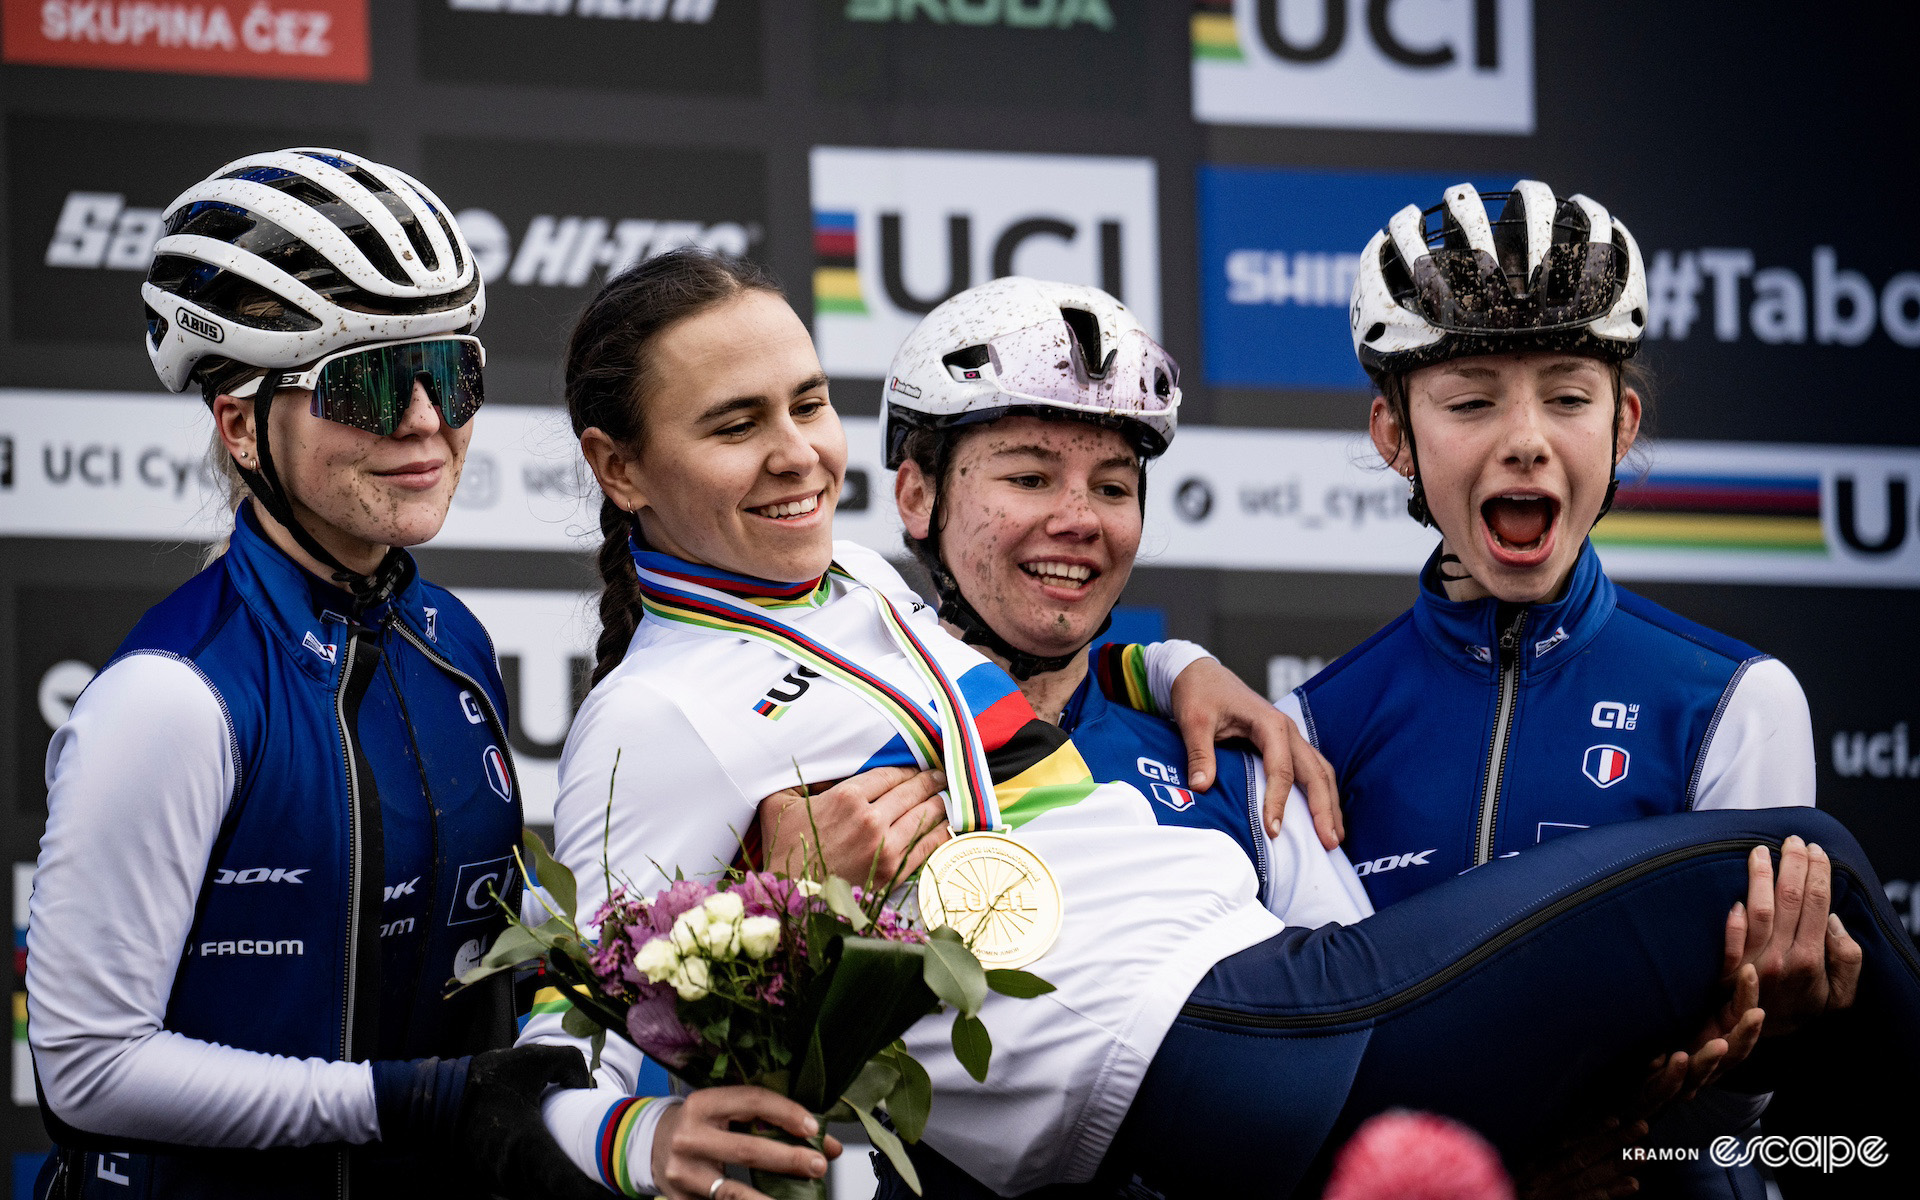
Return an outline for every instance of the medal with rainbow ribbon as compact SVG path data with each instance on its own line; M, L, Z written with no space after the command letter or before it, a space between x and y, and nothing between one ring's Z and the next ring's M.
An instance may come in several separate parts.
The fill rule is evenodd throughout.
M710 633L761 641L853 691L897 727L924 766L942 765L949 780L944 802L954 837L935 850L922 870L917 894L924 923L930 929L951 924L987 968L1018 968L1036 961L1051 948L1063 920L1060 886L1037 852L1008 834L997 801L988 760L973 715L953 681L888 598L835 564L828 572L867 594L888 634L933 694L934 714L824 640L800 630L781 618L777 607L824 600L829 578L791 586L769 585L707 570L698 573L672 557L642 550L634 554L642 603L651 617Z

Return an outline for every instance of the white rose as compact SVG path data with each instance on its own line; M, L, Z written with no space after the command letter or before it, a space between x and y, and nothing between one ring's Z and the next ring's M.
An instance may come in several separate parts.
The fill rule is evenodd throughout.
M705 899L703 906L712 922L739 922L744 915L744 905L740 897L731 892L719 892Z
M680 965L681 957L669 939L656 937L642 946L635 956L635 968L652 983L660 983L670 979Z
M780 933L780 923L776 918L764 916L746 917L740 924L740 942L742 949L747 956L756 960L764 959L770 955L778 944Z
M679 997L686 1001L698 1001L709 994L711 980L706 961L696 958L688 958L682 960L671 981Z
M794 889L802 896L808 898L818 897L822 891L822 885L810 879L801 879L794 882Z
M704 907L696 907L681 914L675 921L670 933L673 947L682 955L698 955L702 949L702 938L710 921Z
M738 955L740 948L740 923L712 919L700 934L700 942L708 957L716 961L730 961Z

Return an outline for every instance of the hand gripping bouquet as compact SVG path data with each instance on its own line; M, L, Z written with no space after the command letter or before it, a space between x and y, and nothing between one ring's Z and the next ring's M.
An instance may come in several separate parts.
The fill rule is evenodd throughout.
M607 900L584 926L575 916L576 881L531 830L523 835L522 872L550 915L535 925L509 910L510 923L478 966L459 977L457 987L527 964L539 964L573 1005L563 1020L568 1033L592 1040L596 1062L607 1031L623 1037L690 1087L751 1083L792 1098L826 1123L858 1121L917 1193L920 1184L900 1140L918 1141L933 1099L928 1075L899 1039L919 1018L948 1006L955 1010L952 1039L955 1056L977 1081L986 1079L992 1044L978 1013L990 989L1015 998L1042 995L1053 986L1023 970L984 970L967 940L949 924L923 931L887 901L899 878L859 887L826 871L811 842L800 874L728 868L713 884L679 877L648 899L608 875ZM824 1182L755 1173L755 1186L775 1197L824 1197Z

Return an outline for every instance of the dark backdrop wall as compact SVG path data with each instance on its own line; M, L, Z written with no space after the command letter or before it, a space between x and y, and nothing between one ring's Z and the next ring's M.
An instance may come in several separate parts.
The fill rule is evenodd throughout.
M555 405L558 353L573 314L606 273L675 244L698 243L757 256L776 270L815 329L843 411L872 415L890 346L922 310L960 286L1012 270L1082 279L1122 292L1186 367L1186 424L1217 427L1208 454L1165 463L1149 550L1127 600L1173 634L1203 639L1255 684L1283 690L1405 607L1422 544L1358 449L1326 480L1326 437L1362 429L1367 397L1347 347L1343 309L1355 251L1399 204L1433 202L1442 183L1535 177L1598 198L1631 227L1650 265L1656 406L1645 500L1603 548L1617 571L1659 602L1774 652L1798 673L1812 702L1821 797L1872 849L1899 910L1920 929L1920 717L1910 683L1920 659L1920 404L1920 238L1908 185L1920 97L1911 84L1911 32L1878 10L1531 0L1239 0L324 0L264 6L205 4L199 21L132 26L134 6L4 1L0 97L0 849L15 868L18 912L45 809L41 764L52 726L140 612L198 565L187 524L116 525L116 507L141 491L198 497L192 454L206 434L158 391L141 348L137 284L165 202L222 161L296 143L346 146L417 173L456 209L489 279L489 388L495 405ZM559 520L547 535L489 544L484 531L421 555L430 575L473 593L512 659L521 759L551 769L590 630L577 610L591 576ZM547 440L545 473L508 454L468 479L472 505L564 489L565 438ZM59 420L80 393L123 393L99 413L160 413L154 436ZM15 1105L0 1113L0 1144L19 1152L44 1146L16 1039ZM1663 477L1712 477L1748 497L1707 513L1662 503Z

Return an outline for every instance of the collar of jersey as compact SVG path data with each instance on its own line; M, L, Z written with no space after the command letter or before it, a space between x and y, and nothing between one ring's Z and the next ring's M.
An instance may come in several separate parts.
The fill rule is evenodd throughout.
M630 552L637 569L709 588L757 606L771 609L818 608L829 598L832 571L809 580L787 583L766 580L703 564L698 564L648 548L636 538L630 538Z
M1590 540L1577 559L1565 593L1558 601L1528 606L1528 616L1521 641L1520 662L1524 673L1544 673L1572 660L1599 633L1616 606L1616 589L1605 573ZM1498 600L1491 598L1457 602L1446 597L1436 571L1440 551L1437 547L1421 572L1419 592L1412 613L1417 630L1447 659L1477 673L1497 668L1492 661L1478 658L1475 647L1495 656L1498 639Z

